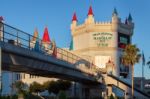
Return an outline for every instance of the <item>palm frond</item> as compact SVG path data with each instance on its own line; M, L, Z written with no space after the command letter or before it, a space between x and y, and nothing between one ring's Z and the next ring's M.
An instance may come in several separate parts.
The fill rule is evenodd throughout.
M122 57L122 61L123 59L122 63L125 65L126 65L130 66L136 64L134 63L138 63L141 57L141 54L139 54L140 50L135 46L137 45L133 45L129 44L130 45L127 45L124 51L124 53Z
M148 60L147 65L150 65L150 61L149 62Z

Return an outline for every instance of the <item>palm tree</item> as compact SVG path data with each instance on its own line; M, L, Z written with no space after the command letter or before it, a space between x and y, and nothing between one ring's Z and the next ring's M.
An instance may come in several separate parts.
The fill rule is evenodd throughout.
M27 91L27 86L28 88L27 84L26 84L23 82L19 80L19 81L14 82L11 87L14 87L17 93L18 97L18 99L22 99Z
M133 45L129 44L130 45L127 45L124 51L124 53L122 59L122 63L126 66L131 66L132 67L131 71L132 69L132 99L133 99L134 93L134 64L138 63L140 59L141 55L140 53L139 55L140 50L135 46L137 45Z
M13 86L16 90L18 94L22 94L25 90L27 86L27 85L21 81L15 81L17 82L13 83Z

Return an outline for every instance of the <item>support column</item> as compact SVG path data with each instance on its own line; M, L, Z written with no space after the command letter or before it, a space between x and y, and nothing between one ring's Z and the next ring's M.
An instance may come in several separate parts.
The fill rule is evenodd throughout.
M107 92L108 90L107 94L109 97L112 93L112 86L107 86Z

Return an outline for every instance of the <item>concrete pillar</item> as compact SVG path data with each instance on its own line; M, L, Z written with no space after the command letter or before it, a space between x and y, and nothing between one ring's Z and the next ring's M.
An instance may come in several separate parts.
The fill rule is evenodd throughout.
M112 93L112 86L107 86L107 94L109 97Z

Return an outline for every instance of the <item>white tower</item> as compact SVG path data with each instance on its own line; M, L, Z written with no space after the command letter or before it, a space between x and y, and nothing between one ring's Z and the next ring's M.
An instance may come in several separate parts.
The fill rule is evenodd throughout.
M131 42L131 37L133 33L134 23L132 22L132 18L130 14L129 16L126 23L122 22L118 15L117 11L115 8L112 14L112 20L107 22L99 22L95 21L94 16L91 5L88 12L88 15L83 24L78 25L77 22L76 14L74 14L71 26L71 31L73 39L74 47L73 52L78 55L87 59L88 58L90 57L90 59L97 67L102 69L103 70L107 71L107 64L109 61L109 68L110 66L112 70L111 72L112 74L118 77L122 76L126 76L122 73L126 73L127 76L128 72L127 70L120 62L121 57L126 44L132 43ZM110 72L110 67L109 70Z

